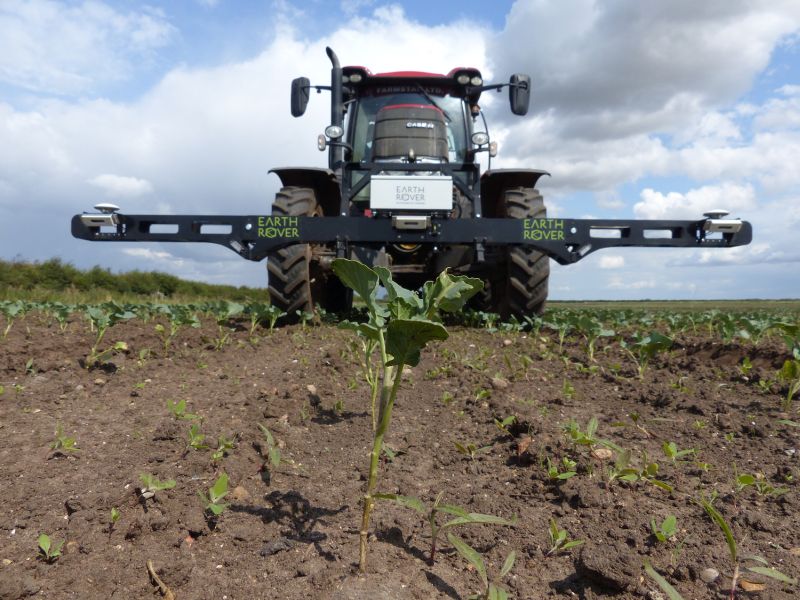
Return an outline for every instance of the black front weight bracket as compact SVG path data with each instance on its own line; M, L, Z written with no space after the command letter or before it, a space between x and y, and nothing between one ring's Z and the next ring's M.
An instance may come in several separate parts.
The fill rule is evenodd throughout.
M72 236L91 241L115 242L202 242L223 245L248 260L259 261L280 248L297 243L335 243L338 252L351 244L373 243L382 244L390 243L452 245L475 245L480 248L508 245L527 245L548 255L561 264L574 263L591 253L604 248L623 247L720 248L747 245L753 240L751 223L735 219L703 219L696 221L662 220L603 220L546 218L536 219L431 219L427 228L418 230L397 230L389 218L345 217L302 217L261 215L245 216L191 215L131 215L116 213L74 215L71 224Z

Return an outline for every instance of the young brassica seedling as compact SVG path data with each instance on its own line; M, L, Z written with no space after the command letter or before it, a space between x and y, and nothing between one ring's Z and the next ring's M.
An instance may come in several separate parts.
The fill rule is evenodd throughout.
M118 508L112 506L110 513L109 535L112 532L117 522L121 518L121 513Z
M168 316L169 324L168 328L161 324L156 324L155 330L161 338L164 352L164 357L168 355L170 346L182 326L189 326L193 328L199 328L201 323L197 316L189 306L185 305L168 305L162 304L156 306L157 311Z
M645 372L650 361L660 352L667 351L672 347L673 341L672 339L656 331L644 336L638 332L635 333L631 342L620 340L620 347L636 362L639 379L643 379Z
M232 330L229 325L230 320L235 316L240 314L245 309L244 305L237 303L223 300L210 304L209 309L214 317L218 327L218 336L213 341L214 349L217 351L221 350L229 341Z
M167 408L176 420L194 420L202 418L199 415L186 412L186 400L184 399L177 401L178 402L167 400Z
M796 358L786 359L781 369L778 372L778 379L787 384L787 390L786 395L783 399L781 405L781 410L785 412L790 412L792 408L793 398L800 390L800 359Z
M62 424L57 423L55 435L55 440L51 443L50 448L55 452L77 452L81 450L77 445L76 438L67 436L64 434Z
M212 487L208 488L208 493L197 492L205 504L205 510L216 518L229 506L221 501L228 493L228 474L222 473Z
M99 348L109 328L121 321L136 317L135 313L127 310L113 302L107 302L101 305L86 307L86 315L90 322L91 328L97 334L86 361L86 368L89 369L98 364L104 364L116 351L125 351L129 348L124 341L118 341L113 345L103 350Z
M576 469L577 463L568 457L563 457L562 460L563 470L559 470L559 466L552 463L551 459L548 456L546 460L547 466L547 471L549 479L556 481L564 481L576 475L577 473Z
M42 532L37 540L40 553L42 559L49 563L51 563L58 559L61 555L61 549L64 544L64 540L54 545L48 535Z
M199 432L199 425L195 423L190 427L185 453L188 453L189 449L192 448L196 450L201 450L208 449L208 445L204 443L205 435Z
M359 566L361 572L365 572L368 533L378 475L378 467L385 437L390 424L392 411L401 381L404 366L414 367L419 363L421 351L428 342L447 339L449 333L439 319L440 312L455 312L461 310L469 298L483 287L482 280L461 276L454 276L445 271L435 280L424 283L422 296L404 288L393 281L389 270L382 267L371 268L357 261L336 258L332 264L334 271L345 285L350 288L364 301L369 319L367 323L342 323L344 327L354 330L369 340L373 340L380 355L379 365L381 384L380 397L375 409L374 421L377 425L374 431L368 479L364 501L360 539ZM386 304L377 302L378 288L382 285L386 291Z
M143 473L138 476L143 485L139 488L141 499L146 500L155 496L156 492L174 488L177 482L173 479L162 482L152 475L150 474Z
M660 526L656 521L655 518L651 519L651 530L656 539L660 542L666 542L675 536L677 530L676 525L677 521L675 515L669 515L661 522Z
M468 457L472 461L474 461L479 453L487 451L491 449L491 446L484 446L480 447L473 443L469 442L463 444L459 442L454 442L457 451L461 454Z
M687 456L694 456L696 453L695 449L691 448L689 449L679 450L674 442L668 442L664 441L662 448L666 456L674 463L679 462L683 458Z
M517 417L514 415L510 415L501 420L495 418L494 421L495 426L504 434L513 437L512 432L507 428L517 422Z
M267 427L259 423L257 427L261 430L266 448L266 453L258 446L257 448L262 458L263 462L260 471L262 480L268 485L271 481L271 468L277 468L281 462L281 453L279 448L275 441L274 437Z
M223 459L227 455L229 450L233 449L235 447L235 443L233 439L229 439L221 435L218 439L218 446L216 450L212 453L212 460L216 462Z
M8 335L16 318L25 314L26 306L24 302L18 300L0 303L0 312L6 317L6 326L3 332L2 338L5 339Z
M282 311L276 306L265 303L255 302L247 305L245 312L250 319L249 337L252 341L255 337L255 331L258 325L266 320L269 331L272 332L278 319L287 314Z

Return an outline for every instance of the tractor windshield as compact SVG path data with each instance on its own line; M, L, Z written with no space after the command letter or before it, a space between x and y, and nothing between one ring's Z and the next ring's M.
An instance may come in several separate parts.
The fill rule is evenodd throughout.
M467 150L467 129L463 99L448 95L440 95L418 92L364 95L358 100L355 110L352 140L354 162L371 161L371 148L376 114L384 106L403 104L430 105L434 103L445 115L449 156L449 161L453 163L464 162Z

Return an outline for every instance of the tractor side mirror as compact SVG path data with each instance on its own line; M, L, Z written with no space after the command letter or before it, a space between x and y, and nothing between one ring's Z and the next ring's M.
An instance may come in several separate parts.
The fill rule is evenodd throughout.
M510 107L513 114L520 116L526 115L528 111L530 99L530 76L518 73L511 76L509 84L509 95Z
M300 77L293 80L291 86L291 114L295 117L301 117L305 112L310 96L310 80L305 77Z

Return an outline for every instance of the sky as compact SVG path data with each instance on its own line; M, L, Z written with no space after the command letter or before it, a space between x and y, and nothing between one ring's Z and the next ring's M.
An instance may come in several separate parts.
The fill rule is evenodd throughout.
M113 202L129 213L264 214L280 184L268 169L284 166L326 167L326 155L316 150L316 137L329 122L328 95L312 96L306 116L297 120L289 114L290 80L302 74L323 85L330 79L325 47L332 46L344 64L365 65L373 71L420 70L445 73L455 66L479 67L487 81L504 82L512 72L531 74L532 108L522 119L511 114L505 97L486 93L481 102L499 151L492 168L543 168L552 174L538 183L552 217L700 219L706 210L721 208L754 224L753 244L734 249L605 249L567 267L552 263L551 299L703 299L800 297L800 16L800 2L793 0L670 0L517 0L395 3L376 0L173 0L169 2L0 0L0 259L43 260L56 257L82 268L98 265L113 271L158 270L201 281L265 287L265 264L246 261L220 246L202 244L90 243L70 237L69 218L101 202Z

